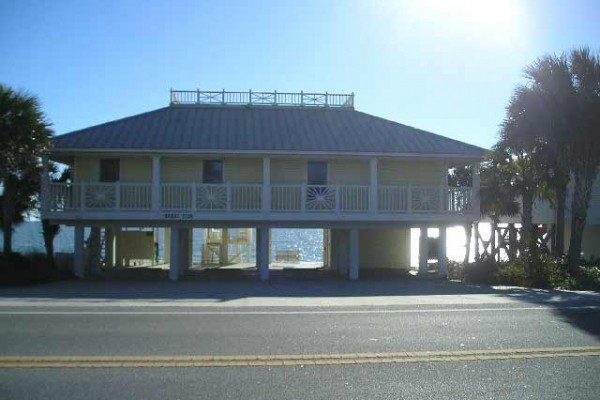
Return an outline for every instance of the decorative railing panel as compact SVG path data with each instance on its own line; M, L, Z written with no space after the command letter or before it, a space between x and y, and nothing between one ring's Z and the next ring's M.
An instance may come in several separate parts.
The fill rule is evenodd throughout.
M337 208L337 201L338 199L336 187L332 186L311 185L306 187L306 211L330 211Z
M199 184L201 185L195 185L196 196L195 194L195 208L199 210L226 210L228 201L227 189L224 185L218 184Z
M410 192L410 207L413 212L438 212L442 211L442 194L444 193L442 187L438 186L412 186Z
M84 206L88 209L111 209L118 208L117 193L117 185L112 183L94 183L92 184L86 184L83 186L84 200Z

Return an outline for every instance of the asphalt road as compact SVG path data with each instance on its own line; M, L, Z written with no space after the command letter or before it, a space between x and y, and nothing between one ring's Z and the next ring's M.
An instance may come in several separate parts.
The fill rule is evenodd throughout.
M115 301L96 306L55 306L52 301L34 306L0 303L0 399L7 399L116 399L259 398L276 399L367 398L390 399L599 399L600 389L600 304L587 298L573 302L553 304L527 302L463 304L458 301L434 305L291 307L214 307L143 304L122 305ZM259 355L301 355L319 358L339 353L349 364L327 361L322 366L296 359L289 365L242 365L230 366L123 365L101 366L100 356L110 360L128 356L137 356L156 361L175 357L211 355L244 358ZM83 363L51 368L2 366L10 358L51 356L91 356ZM410 351L399 360L373 364L363 358L368 355L385 357ZM583 355L570 350L566 357L557 351L573 347L595 350ZM488 360L460 355L472 350L491 356ZM429 359L426 352L449 352L445 359ZM509 352L513 358L497 359L494 352ZM525 356L511 353L518 350L533 353Z

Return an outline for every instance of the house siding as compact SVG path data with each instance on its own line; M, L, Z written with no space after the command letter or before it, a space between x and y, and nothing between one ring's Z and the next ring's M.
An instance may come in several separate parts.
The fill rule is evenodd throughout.
M202 180L202 168L203 166L202 159L197 157L163 157L161 160L161 170L160 174L162 182L167 183L199 182Z
M262 183L263 166L263 162L261 158L226 158L223 163L224 173L224 182L253 184Z
M307 160L299 159L271 159L271 183L276 184L301 184L306 182L306 178Z
M346 184L351 185L369 185L370 181L370 173L368 160L332 160L329 164L329 182L334 185L342 185Z
M444 184L447 176L447 170L446 166L438 162L416 161L400 161L383 159L378 162L378 180L380 185L396 185L410 183L428 185L435 185Z

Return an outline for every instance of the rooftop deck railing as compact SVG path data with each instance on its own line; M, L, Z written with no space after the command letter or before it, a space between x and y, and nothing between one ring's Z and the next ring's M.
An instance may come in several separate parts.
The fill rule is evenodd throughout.
M181 90L170 90L170 105L216 105L271 106L329 107L354 108L354 93L348 94L321 93L289 92L254 92L250 90L246 92L214 91L205 91L197 90L193 91Z

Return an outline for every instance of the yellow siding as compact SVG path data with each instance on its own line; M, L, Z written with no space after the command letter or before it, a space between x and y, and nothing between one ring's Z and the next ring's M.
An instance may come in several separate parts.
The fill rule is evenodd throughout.
M306 182L306 175L307 161L300 159L271 159L271 183L276 184L300 184Z
M226 158L223 163L224 173L224 182L255 184L254 183L262 183L263 161L259 158Z
M446 167L440 163L423 161L408 161L380 160L378 164L378 180L380 185L389 185L411 183L415 184L436 185L445 183L446 175Z
M116 255L117 261L117 265L127 266L131 265L131 260L154 260L154 253L155 249L154 242L155 240L153 231L117 231L116 236L117 250Z
M361 229L359 239L359 262L360 268L395 268L408 269L410 265L410 229L405 228L403 229Z
M161 157L161 182L171 182L175 183L180 182L202 182L202 167L203 163L201 158L195 157Z
M329 180L330 184L342 184L355 185L369 185L370 181L370 175L369 162L366 160L331 160L329 163Z
M152 159L149 157L125 157L121 158L120 167L120 177L122 182L135 182L146 183L152 181Z
M80 181L93 182L97 182L99 179L99 158L91 156L87 156L83 157L75 157L74 164L75 180Z

